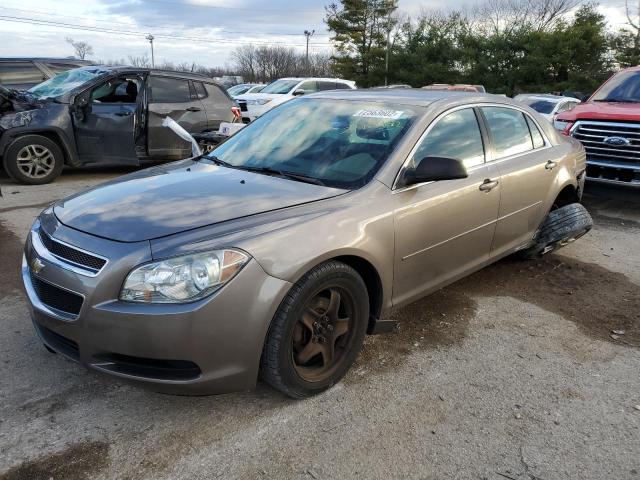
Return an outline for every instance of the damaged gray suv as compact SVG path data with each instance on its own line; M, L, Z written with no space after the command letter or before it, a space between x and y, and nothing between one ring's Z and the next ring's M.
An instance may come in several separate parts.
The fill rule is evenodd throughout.
M531 257L545 254L580 237L591 228L591 219L580 202L585 172L585 151L577 141L561 136L532 110L505 98L469 93L392 90L327 92L293 100L270 111L206 155L137 172L57 202L39 215L25 245L22 273L36 331L47 347L93 369L169 392L203 394L251 388L259 377L284 393L298 398L319 393L341 380L357 357L366 334L381 333L393 327L386 314L514 252Z
M55 180L65 167L78 167L90 164L138 165L143 162L183 159L191 155L191 145L162 126L166 117L170 117L192 134L218 130L221 122L232 121L239 111L225 89L204 75L130 67L88 66L64 72L23 92L6 89L0 85L0 155L5 171L15 181L26 184L44 184Z

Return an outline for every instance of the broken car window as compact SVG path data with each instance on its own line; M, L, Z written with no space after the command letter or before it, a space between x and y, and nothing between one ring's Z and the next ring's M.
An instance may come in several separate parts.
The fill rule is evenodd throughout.
M27 92L41 99L57 97L67 93L98 77L107 73L105 70L95 67L83 67L61 73L50 79L31 88Z
M125 77L127 78L119 78L111 79L94 89L91 94L92 102L99 103L135 103L140 89L141 81L137 78Z

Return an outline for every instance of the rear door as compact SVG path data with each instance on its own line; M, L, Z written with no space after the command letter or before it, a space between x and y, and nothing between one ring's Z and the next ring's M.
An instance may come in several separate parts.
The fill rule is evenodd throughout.
M505 106L488 106L480 108L491 139L490 164L494 165L500 173L501 199L497 226L492 249L492 256L497 256L527 243L532 237L546 214L544 203L551 189L556 176L553 164L548 164L550 144L532 117L520 110Z
M207 119L207 129L218 131L221 122L229 122L233 120L233 114L231 109L234 105L234 101L218 85L195 81L193 83L196 94L201 100L205 108Z
M72 116L78 154L84 163L103 162L138 165L138 157L136 153L136 133L140 130L136 127L142 121L140 95L143 90L144 78L139 75L134 74L115 77L109 79L88 91L81 93L75 100L84 99L85 105Z
M149 156L170 159L179 159L191 156L191 144L180 138L170 130L161 125L165 118L169 117L173 119L190 133L197 133L207 130L208 124L207 116L202 102L197 96L190 80L175 77L152 75L148 79L148 92L149 96L147 141Z

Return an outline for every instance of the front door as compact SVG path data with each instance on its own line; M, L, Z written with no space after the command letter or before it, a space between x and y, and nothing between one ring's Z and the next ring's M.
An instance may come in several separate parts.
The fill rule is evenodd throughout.
M110 163L131 164L138 165L138 158L136 152L136 139L137 125L140 121L141 105L138 94L142 91L143 81L142 77L132 75L112 78L88 92L81 94L76 98L84 100L84 106L77 107L73 117L74 129L78 154L83 162L89 163L106 161Z
M548 161L549 157L547 149L550 145L546 141L537 125L529 115L517 109L504 106L487 106L480 109L486 121L487 129L492 140L491 164L498 169L501 179L501 203L492 252L492 256L500 256L526 244L530 241L547 213L543 202L548 196L556 177L555 164Z
M178 136L162 124L166 117L170 117L190 133L198 133L207 130L208 122L205 109L195 89L189 80L169 77L151 75L148 82L149 88L148 129L148 152L150 156L171 159L179 159L191 156L191 144Z
M494 234L500 201L499 177L494 167L486 163L484 144L476 113L472 107L449 112L435 122L413 151L409 163L415 165L428 157L448 157L462 160L467 168L469 177L462 179L431 182L394 190L395 207L395 235L396 241L393 297L394 305L405 304L459 278L465 274L484 265L488 261Z

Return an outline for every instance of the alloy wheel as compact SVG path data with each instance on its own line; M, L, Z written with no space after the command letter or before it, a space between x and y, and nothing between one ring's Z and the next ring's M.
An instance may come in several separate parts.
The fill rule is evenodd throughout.
M17 156L17 167L26 177L37 179L47 177L53 170L55 166L55 157L49 149L41 145L28 145L20 149Z

